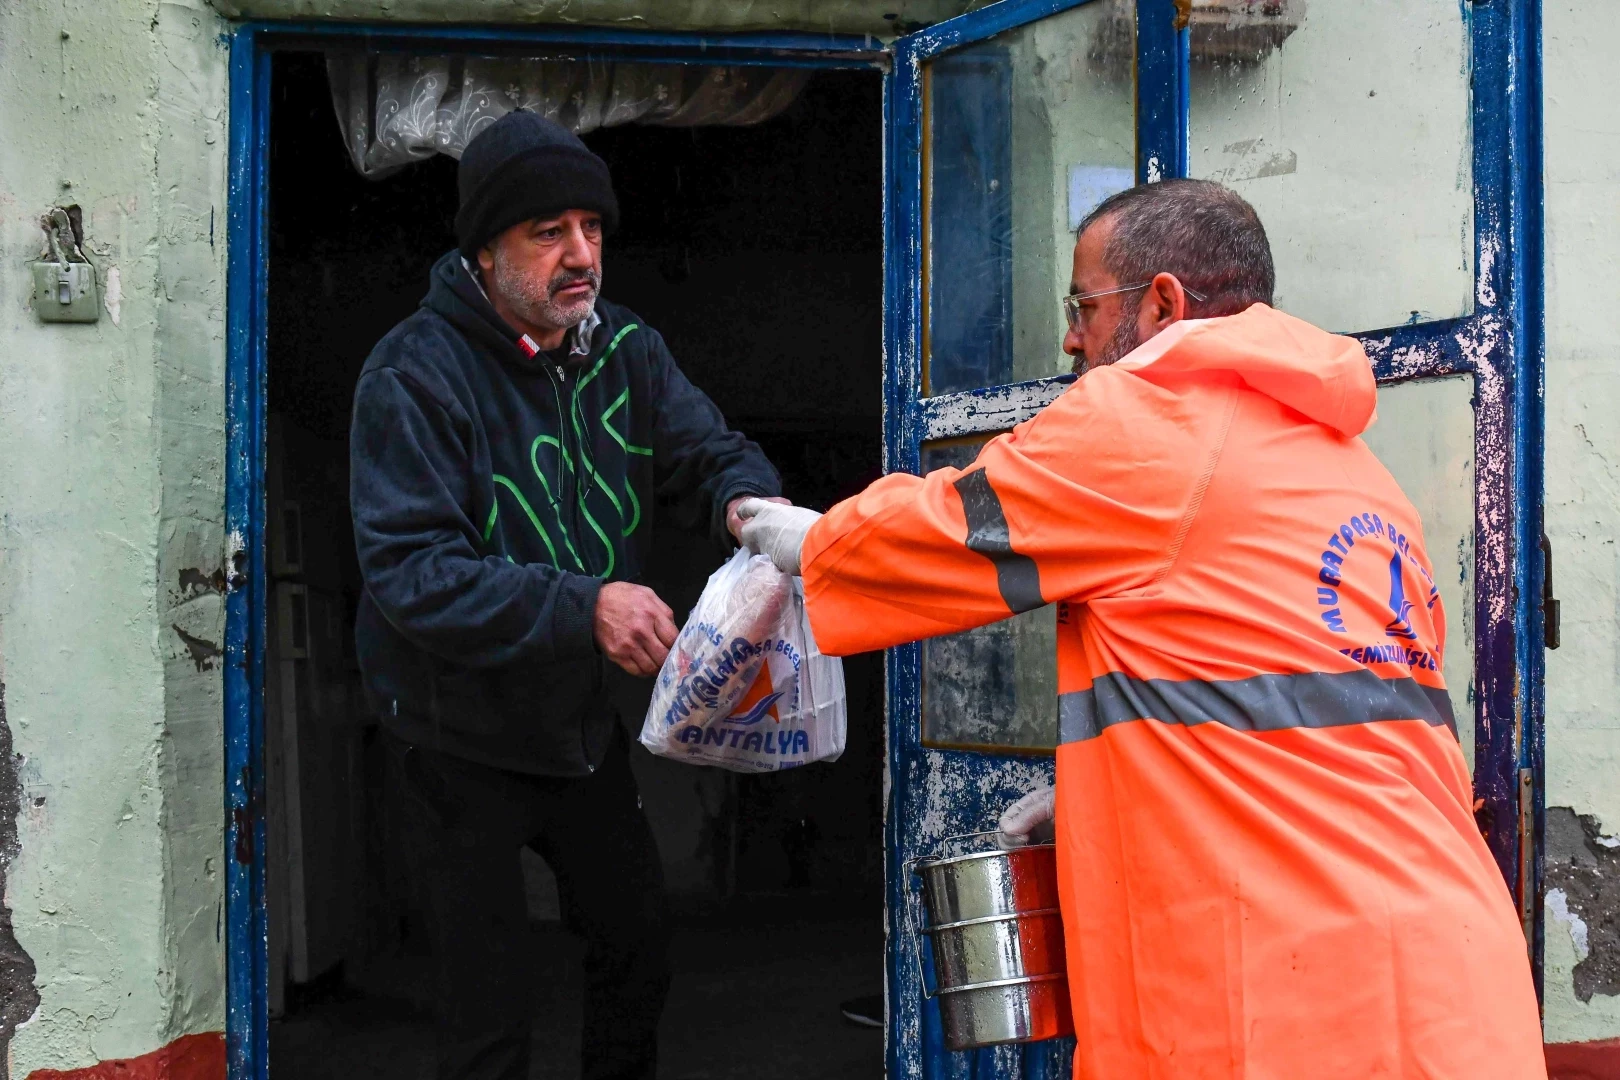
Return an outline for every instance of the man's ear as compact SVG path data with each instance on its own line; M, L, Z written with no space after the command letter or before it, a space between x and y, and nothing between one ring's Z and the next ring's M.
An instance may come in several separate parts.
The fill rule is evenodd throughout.
M1141 307L1143 321L1151 324L1152 333L1159 332L1176 322L1186 318L1187 297L1179 280L1169 273L1159 273L1153 279L1148 288Z
M485 275L493 270L495 263L495 241L491 241L480 249L477 254L476 259L478 265Z

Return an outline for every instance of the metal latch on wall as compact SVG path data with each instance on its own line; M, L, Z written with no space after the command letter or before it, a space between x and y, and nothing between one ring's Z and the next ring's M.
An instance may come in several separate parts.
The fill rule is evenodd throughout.
M50 258L31 263L34 282L33 307L40 320L47 322L93 323L99 320L100 309L95 268L82 251L82 227L77 206L53 208L42 223L46 232Z

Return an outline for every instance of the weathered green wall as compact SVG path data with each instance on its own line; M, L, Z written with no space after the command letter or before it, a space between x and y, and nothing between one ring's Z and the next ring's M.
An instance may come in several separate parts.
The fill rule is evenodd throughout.
M1546 527L1555 551L1555 586L1562 605L1562 648L1548 654L1547 707L1548 837L1546 963L1546 1038L1556 1042L1620 1037L1620 840L1620 691L1620 358L1620 110L1612 49L1620 28L1620 8L1608 0L1557 0L1544 5L1548 293L1546 401Z
M11 1076L148 1053L181 1034L223 1028L221 717L219 663L199 644L196 663L175 626L202 642L221 640L220 598L207 579L222 555L225 64L219 17L202 3L17 0L0 6L0 665L21 777L20 851L5 885L19 943L37 964L38 1012L18 1029L10 1047ZM94 326L42 325L30 312L27 264L41 249L40 213L68 201L81 205L109 309Z
M216 576L222 560L226 53L219 37L228 25L202 0L0 0L0 721L15 739L17 788L0 763L0 811L18 796L18 856L0 868L18 942L38 968L29 986L0 986L0 1040L12 1006L41 1002L10 1043L10 1075L146 1053L182 1034L223 1027L221 679L216 648L224 629ZM1620 335L1612 315L1620 306L1620 114L1606 48L1620 30L1620 11L1605 0L1557 0L1546 5L1548 226L1548 520L1564 613L1564 647L1548 659L1549 846L1548 1035L1553 1041L1620 1037L1620 842L1620 662ZM482 5L442 0L217 0L224 14L444 21L576 21L637 28L804 29L893 34L896 21L932 22L973 5L969 0L781 0L574 0L528 0ZM26 262L40 250L39 214L65 201L80 204L105 288L116 268L121 302L94 327L40 325L29 310ZM0 963L0 983L24 968Z

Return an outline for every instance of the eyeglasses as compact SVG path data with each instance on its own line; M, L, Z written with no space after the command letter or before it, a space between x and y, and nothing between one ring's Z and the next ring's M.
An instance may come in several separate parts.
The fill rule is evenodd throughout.
M1150 287L1152 280L1089 293L1066 295L1061 299L1067 323L1072 328L1080 328L1084 321L1084 313L1080 303L1084 301L1129 292ZM1183 285L1184 292L1196 301L1204 302L1207 297Z

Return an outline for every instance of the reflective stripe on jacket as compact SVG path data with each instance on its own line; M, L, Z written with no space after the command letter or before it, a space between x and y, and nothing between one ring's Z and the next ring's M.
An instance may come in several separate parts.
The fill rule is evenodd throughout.
M970 628L1057 601L1060 744L1057 754L1057 836L1080 1077L1255 1080L1544 1077L1537 1005L1517 914L1471 814L1472 792L1441 675L1445 620L1417 513L1359 435L1373 420L1376 388L1361 346L1259 304L1236 317L1178 323L1112 366L1091 371L1036 418L989 442L968 469L887 477L833 509L811 530L802 555L808 612L821 649L839 655Z

